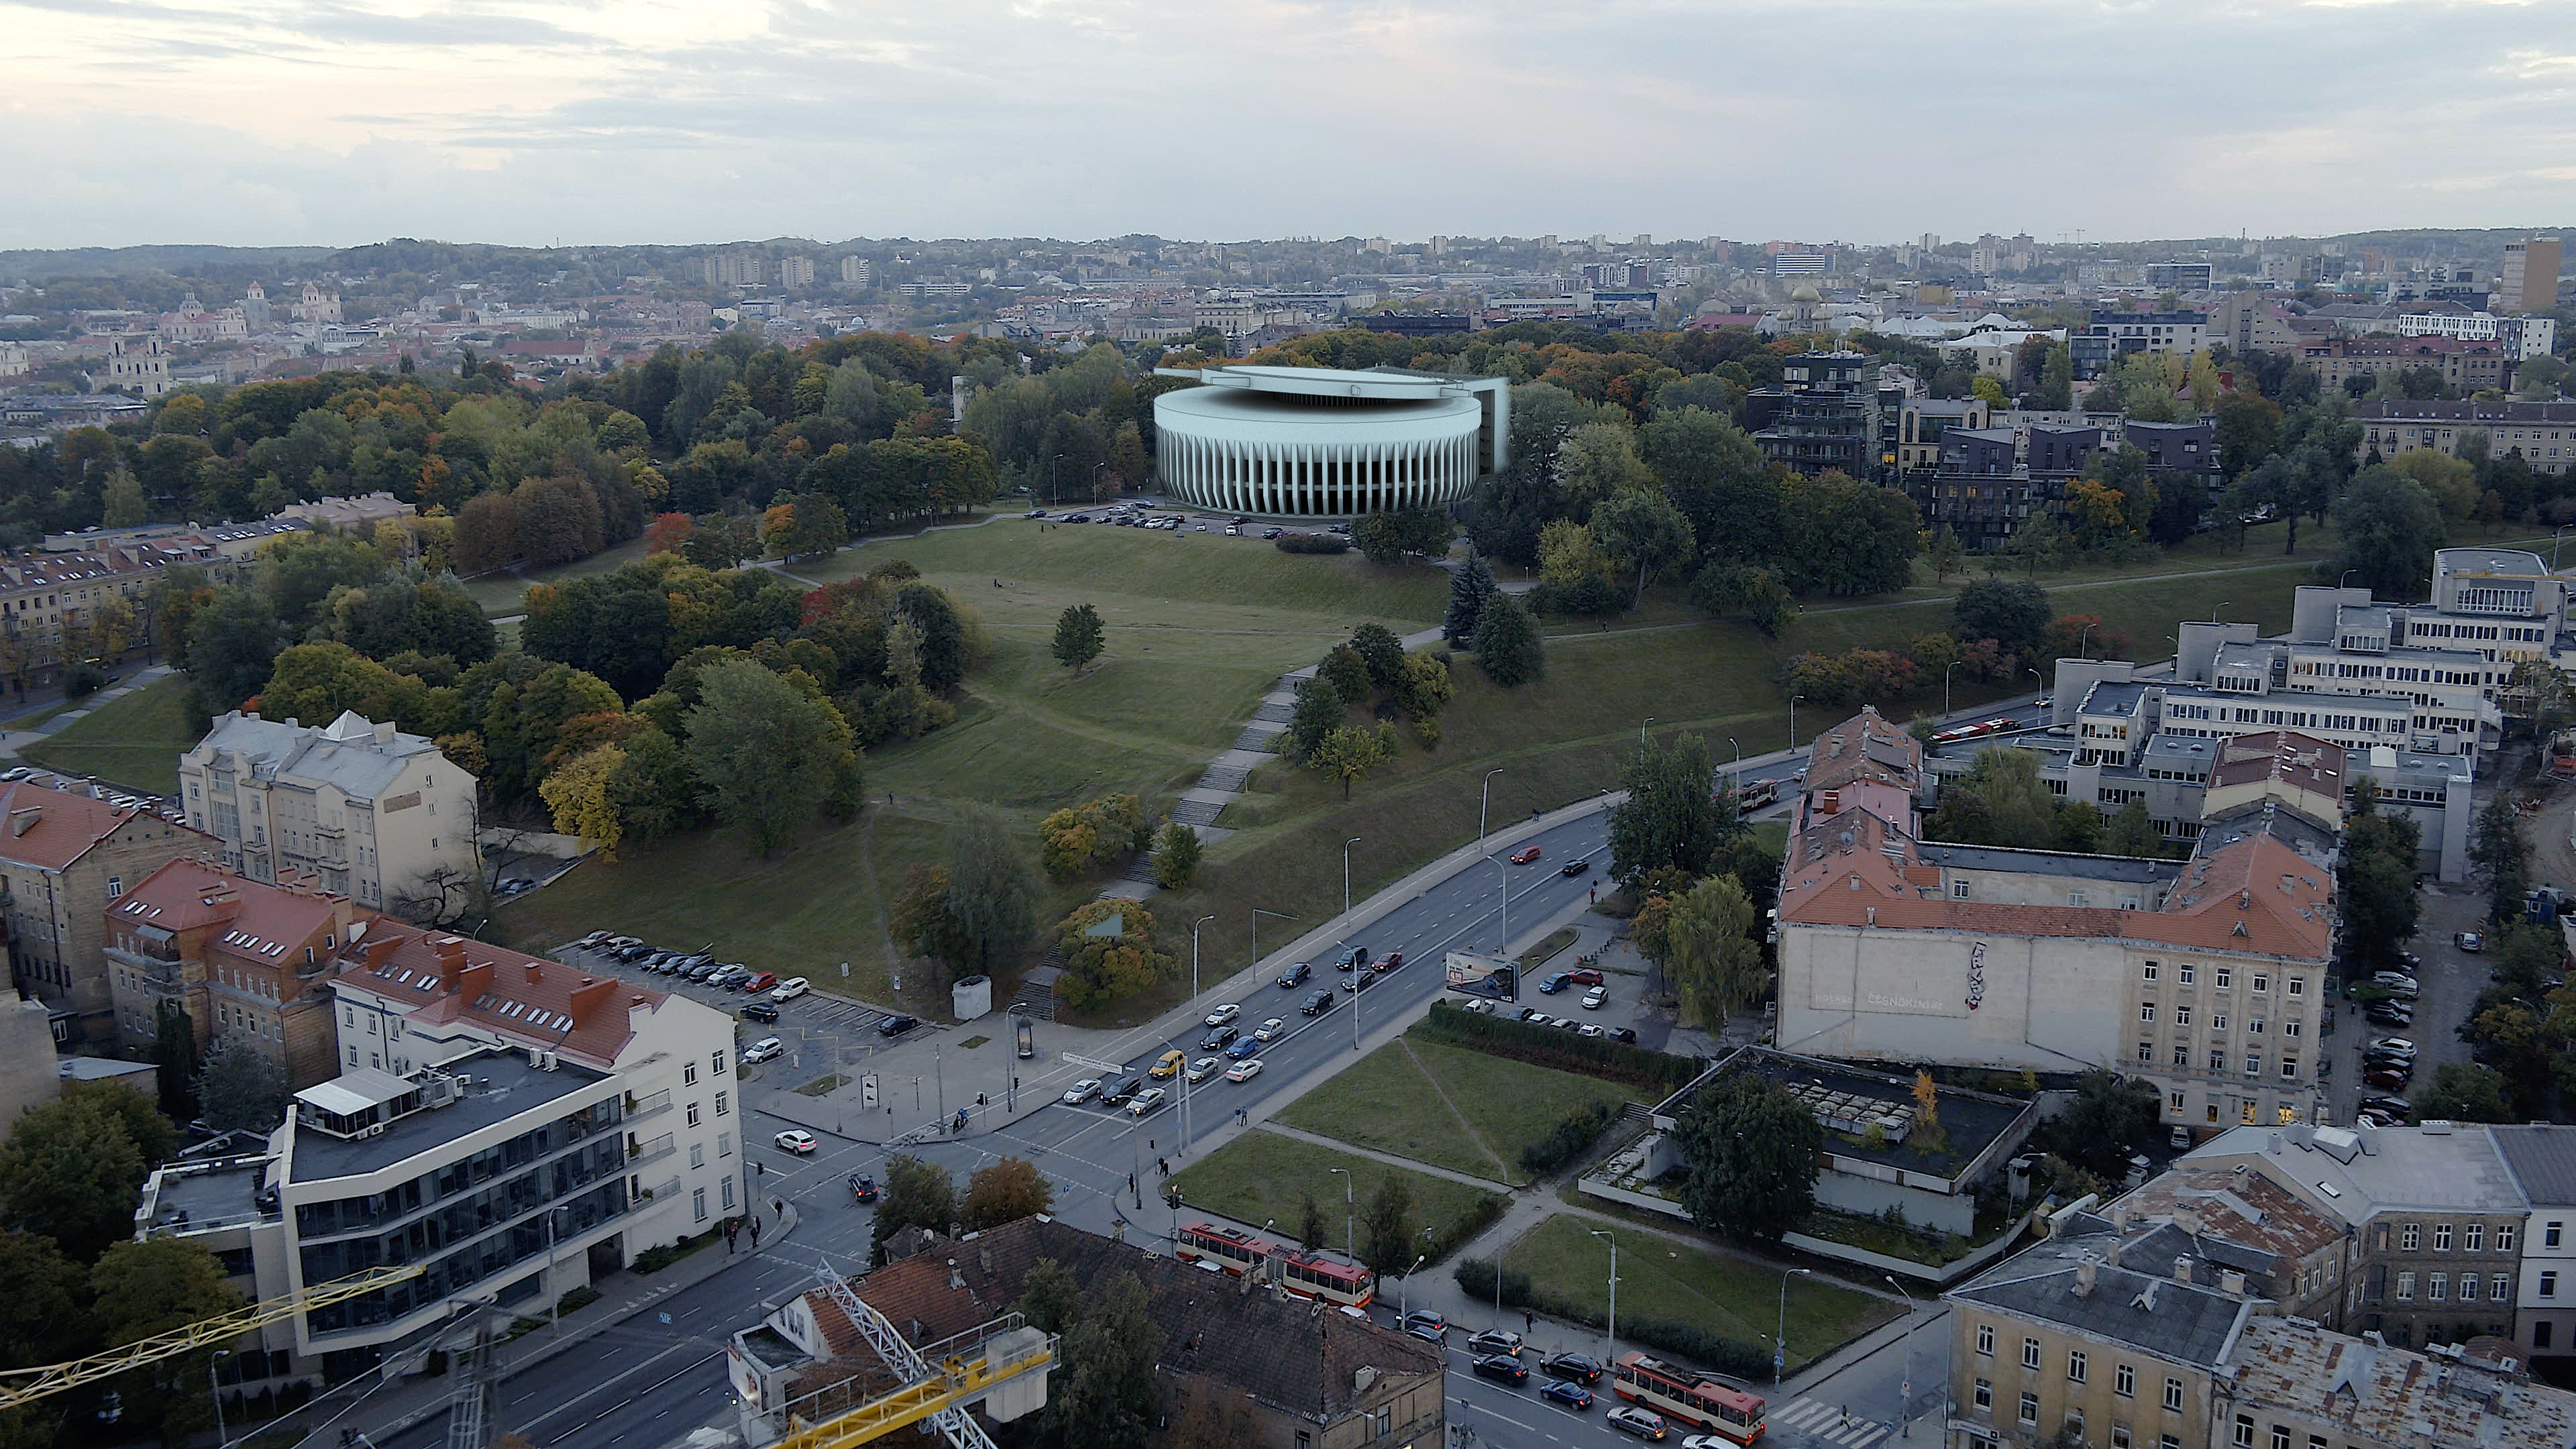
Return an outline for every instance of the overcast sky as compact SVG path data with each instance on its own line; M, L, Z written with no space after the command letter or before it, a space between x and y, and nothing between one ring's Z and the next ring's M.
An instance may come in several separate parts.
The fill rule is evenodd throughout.
M2553 227L2576 213L2576 6L2560 0L1429 0L909 0L0 0L0 248L191 242L347 245L398 235L517 244L1151 233L1177 238L1548 233L1871 241L2025 230L2043 239L2323 233L2388 226Z

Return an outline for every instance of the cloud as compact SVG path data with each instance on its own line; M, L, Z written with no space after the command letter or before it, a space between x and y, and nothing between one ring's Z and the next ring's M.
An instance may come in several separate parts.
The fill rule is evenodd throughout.
M0 246L112 244L150 239L351 243L398 233L496 240L700 241L738 235L1177 235L1653 232L1879 240L1925 231L2164 236L2547 222L2576 202L2565 122L2576 32L2561 6L2415 0L2343 5L2299 0L1920 0L1607 0L1579 7L1533 0L946 0L935 6L868 0L469 0L461 5L353 0L0 0L0 145L28 158Z

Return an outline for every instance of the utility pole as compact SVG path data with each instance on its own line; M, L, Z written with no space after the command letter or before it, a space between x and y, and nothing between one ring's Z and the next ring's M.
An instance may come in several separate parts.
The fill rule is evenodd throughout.
M1493 776L1505 772L1504 768L1498 767L1485 773L1480 794L1480 806L1478 840L1482 840L1486 833L1487 811L1490 795L1490 783Z
M1352 986L1354 1000L1352 1014L1354 1052L1361 1050L1360 1018L1366 967L1365 963L1354 963ZM1345 892L1344 929L1350 928L1348 918L1351 910L1349 864L1349 849L1352 844L1363 843L1363 838L1353 837L1346 841L1343 847L1343 868Z
M1590 1235L1608 1240L1610 1246L1609 1301L1607 1332L1609 1347L1605 1357L1609 1362L1605 1367L1615 1365L1616 1355L1616 1290L1619 1279L1616 1268L1617 1247L1614 1233L1609 1230L1592 1230Z
M1355 1266L1358 1262L1355 1249L1355 1213L1351 1169L1328 1169L1329 1173L1345 1176L1346 1216L1346 1252Z
M1216 917L1210 913L1192 924L1192 998L1199 994L1199 932L1202 925Z

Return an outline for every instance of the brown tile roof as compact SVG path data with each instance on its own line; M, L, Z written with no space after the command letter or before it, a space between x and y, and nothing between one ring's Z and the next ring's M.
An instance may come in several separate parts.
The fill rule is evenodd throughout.
M1039 1258L1052 1258L1073 1274L1088 1299L1121 1272L1135 1272L1148 1294L1151 1318L1165 1337L1159 1366L1166 1372L1204 1374L1273 1408L1327 1424L1352 1408L1359 1370L1373 1367L1381 1378L1440 1374L1445 1364L1438 1351L1392 1330L1181 1263L1175 1259L1045 1218L1028 1218L961 1239L935 1238L917 1255L892 1262L851 1283L857 1294L919 1346L971 1330L1012 1309L1027 1271ZM807 1298L835 1356L871 1357L828 1294L817 1292Z
M2210 787L2246 784L2271 778L2304 789L2340 799L2346 752L2339 746L2299 732L2282 730L2240 735L2222 742L2211 774Z
M658 1011L670 993L386 917L372 922L342 962L341 975L355 984L409 1004L426 1023L467 1022L515 1044L542 1046L602 1070L612 1069L634 1035L627 1011L638 1004Z
M2196 1214L2202 1236L2295 1260L2342 1240L2343 1226L2267 1176L2246 1169L2177 1169L2164 1173L2112 1205L2142 1219L2173 1220L2179 1210Z
M2576 1394L2325 1331L2302 1320L2259 1316L2249 1321L2230 1355L2238 1403L2258 1409L2275 1408L2341 1431L2336 1438L2394 1445L2482 1446L2486 1449L2561 1449L2576 1441Z
M2331 944L2330 875L2269 835L2243 839L2187 866L2161 911L2009 904L1947 898L1934 887L1909 883L1908 875L1921 866L1912 839L1868 811L1846 811L1806 830L1796 841L1780 893L1781 923L1939 930L2036 937L2119 938L2206 949L2322 959Z
M1874 707L1864 707L1864 711L1814 739L1810 749L1808 776L1804 788L1810 792L1835 789L1856 780L1867 779L1891 783L1910 792L1918 786L1922 760L1921 745L1907 731L1880 716Z
M109 919L149 925L176 932L203 925L224 924L228 929L213 943L233 954L269 965L287 964L288 955L335 926L334 897L246 880L203 860L177 860L164 865L109 906Z
M65 869L123 825L139 816L158 820L144 811L119 808L84 794L46 788L25 780L0 786L0 818L6 818L6 833L0 833L0 860L54 870ZM161 822L174 834L194 838L213 848L218 842L178 825Z

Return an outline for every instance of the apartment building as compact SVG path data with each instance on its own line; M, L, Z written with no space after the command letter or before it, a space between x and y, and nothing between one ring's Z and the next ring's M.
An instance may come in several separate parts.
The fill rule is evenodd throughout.
M2341 818L2306 819L2289 790L2255 789L2205 821L2185 862L1940 843L1918 839L1892 806L1817 788L1812 778L1799 803L1779 894L1779 1048L1833 1058L2049 1071L2112 1067L2156 1084L2167 1122L2205 1130L2239 1123L2313 1121L2320 1102L2316 1072L2334 924L2332 858ZM1881 765L1910 799L1921 790L1919 757Z
M2496 302L2499 307L2526 312L2550 309L2556 306L2563 260L2563 248L2561 238L2547 237L2504 243Z
M2104 424L2039 420L2053 415L2018 414L1984 427L1953 427L1942 432L1931 470L1905 474L1903 484L1931 527L1946 528L1974 551L2000 551L2035 510L2062 510L2067 488L2104 448L2135 447L2145 456L2149 477L2168 487L2177 481L2215 486L2221 468L2213 423L2153 423L2115 419Z
M2517 1339L2534 1357L2563 1358L2576 1354L2576 1127L2532 1125L2486 1128L2528 1208L2522 1228L2522 1262L2515 1298Z
M2428 448L2456 457L2461 438L2473 432L2485 435L2491 456L2500 458L2516 451L2538 473L2563 474L2576 465L2576 401L2542 402L2494 401L2421 401L2387 400L2357 403L2351 417L2363 425L2363 437L2355 446L2355 463L2366 461L2372 451L2390 461L2406 452Z
M207 735L180 758L181 800L191 826L219 838L227 867L255 881L275 882L294 872L314 871L327 892L349 895L363 908L436 916L473 882L480 868L476 837L477 780L428 740L347 712L324 728L234 711L218 718Z
M2074 330L2067 340L2076 379L2091 382L2122 365L2127 358L2142 352L2198 355L2214 340L2209 330L2209 315L2199 312L2119 312L2095 311L2086 326Z
M1838 470L1858 479L1879 476L1882 403L1878 381L1879 360L1854 351L1798 354L1783 360L1781 384L1751 390L1745 404L1746 426L1769 459L1800 473L1812 475Z
M2301 358L2318 373L2321 386L2340 389L2354 377L2376 379L2389 374L2424 369L2436 372L2445 386L2461 392L2510 389L2518 357L2515 349L2500 341L2421 336L2395 338L2337 336L2307 340L2300 345Z
M343 948L356 939L373 914L358 911L346 896L323 892L309 873L271 885L245 879L208 860L180 858L155 870L111 903L106 909L104 953L117 1024L129 1043L151 1042L163 1009L185 1012L201 1053L224 1039L246 1039L274 1064L292 1088L300 1089L336 1075L337 1050L329 980Z
M216 841L145 809L120 807L91 795L21 780L0 786L0 917L5 923L12 977L20 992L46 1003L58 1042L139 1047L152 1041L155 1027L149 1020L132 1029L121 1020L104 957L103 913L111 902L173 860L212 852Z
M298 1091L290 1115L260 1149L217 1162L164 1167L147 1182L137 1220L143 1234L183 1234L217 1252L247 1295L264 1300L381 1264L421 1262L426 1275L274 1324L250 1345L289 1376L339 1382L420 1349L458 1297L535 1308L623 1266L642 1250L707 1232L746 1204L731 1017L685 997L381 917L354 925L330 976L338 1075Z

